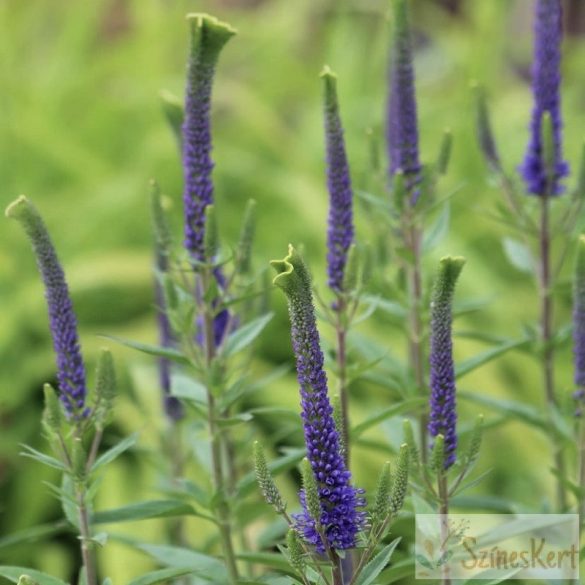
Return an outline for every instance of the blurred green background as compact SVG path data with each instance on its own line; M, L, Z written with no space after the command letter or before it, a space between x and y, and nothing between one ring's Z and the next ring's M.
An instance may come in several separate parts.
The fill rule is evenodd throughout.
M327 197L325 189L319 72L326 62L336 73L355 188L364 188L369 173L367 127L379 133L383 123L389 31L388 0L90 0L3 0L0 6L0 202L2 209L21 192L29 196L43 213L67 272L79 320L84 353L90 365L104 341L99 334L111 334L152 343L156 338L153 304L148 180L155 176L174 204L177 237L180 241L181 173L175 143L162 115L158 93L164 88L181 97L187 45L186 12L207 11L232 24L240 32L222 54L214 95L214 146L216 197L223 238L233 243L245 201L252 196L259 204L256 268L285 253L288 242L303 242L318 288L325 289L324 248ZM489 180L475 140L469 81L477 78L488 88L495 130L507 167L512 170L522 158L531 104L527 76L530 64L532 0L448 1L414 0L413 5L417 44L417 73L422 159L433 162L444 127L451 128L455 139L451 170L441 184L442 194L458 189L453 201L451 232L428 256L428 271L446 252L468 256L458 299L490 299L486 306L457 323L458 328L518 339L524 324L533 320L538 306L531 277L511 267L500 244L507 231L488 216L501 194ZM42 290L28 243L17 225L4 220L0 234L0 536L60 517L59 505L40 483L51 478L37 463L19 456L21 442L44 447L39 427L42 382L53 379L54 367ZM140 452L122 457L106 475L97 504L102 510L155 495L157 467L150 455L166 425L160 411L154 361L119 347L113 348L124 386L108 442L135 430L141 431ZM473 493L495 496L539 510L550 493L549 449L542 435L518 422L497 427L488 435L479 468L495 470ZM575 171L584 134L585 84L585 40L580 35L585 17L577 2L572 3L564 66L565 149ZM542 405L540 373L532 358L512 352L461 381L461 390ZM31 545L0 550L0 564L28 565L68 578L74 538L63 535ZM258 373L292 360L283 296L273 295L277 317L266 331L255 358ZM153 566L147 558L113 541L101 554L102 571L120 584ZM354 421L391 403L386 389L354 387ZM354 472L358 483L369 489L385 454L358 447ZM280 404L296 408L298 391L292 374L275 382L262 396L262 404ZM403 334L382 316L377 320L376 337L393 355L403 355ZM566 397L571 391L570 346L566 344L559 350L558 389ZM146 540L162 540L160 521L123 527ZM456 359L467 359L486 347L461 337L456 342ZM559 286L557 323L568 321L570 288ZM397 442L399 423L390 420L377 431ZM188 524L195 544L208 528L195 519ZM478 407L461 402L461 420L469 422ZM359 238L367 241L370 231L363 215L359 220ZM322 326L326 340L332 332Z

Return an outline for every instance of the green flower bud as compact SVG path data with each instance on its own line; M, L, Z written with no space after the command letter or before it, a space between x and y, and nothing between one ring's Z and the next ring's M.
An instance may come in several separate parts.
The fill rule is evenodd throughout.
M409 448L407 444L401 445L396 465L391 494L391 503L392 513L396 514L402 509L406 495L408 487Z
M276 485L268 467L262 445L258 441L254 441L254 465L256 477L261 491L267 503L273 506L277 513L282 513L286 510L286 506Z
M432 449L430 461L430 466L433 471L438 474L442 474L444 472L445 456L445 442L444 437L441 433L435 437L434 445Z
M301 471L303 487L305 496L306 510L315 522L317 527L320 529L321 525L321 507L317 482L310 463L308 459L305 457L301 463Z
M111 413L116 392L116 380L114 364L112 356L109 350L104 348L101 352L98 361L96 372L96 390L95 395L96 399L95 416L95 420L96 428L102 430L107 423Z
M375 499L371 516L372 526L383 524L384 521L392 511L392 503L391 496L392 486L391 467L389 462L386 462L383 466L379 475Z
M304 550L298 534L295 530L292 529L288 531L286 539L290 566L301 574L303 574L306 566L306 561L304 555Z

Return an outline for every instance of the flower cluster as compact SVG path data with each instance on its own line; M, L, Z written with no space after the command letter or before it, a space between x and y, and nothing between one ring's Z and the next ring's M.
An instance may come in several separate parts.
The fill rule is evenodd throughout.
M560 102L562 19L561 0L537 0L535 26L534 60L532 74L532 84L534 103L530 127L530 139L524 161L519 169L530 194L541 196L548 195L559 195L564 191L560 180L569 174L569 165L563 160L561 136L562 124ZM544 153L542 120L545 113L550 113L552 125L552 138L554 151L553 169L547 169Z
M329 211L327 241L328 285L335 291L341 291L343 287L344 274L349 248L352 243L354 234L352 201L353 197L350 173L345 146L336 89L336 76L326 67L322 74L324 82L325 135L326 139L327 165L327 182L330 202Z
M431 310L431 338L430 365L431 409L428 430L433 438L441 434L444 439L444 452L442 456L444 463L444 468L448 469L456 460L457 437L456 424L457 420L456 405L456 393L452 343L452 301L456 282L465 262L462 257L445 257L440 262L439 272L435 281L432 297Z
M60 398L68 413L74 417L82 417L88 414L84 408L86 395L86 381L85 368L78 339L77 322L64 273L46 227L38 211L26 197L21 196L7 208L6 215L21 222L32 244L44 284L50 322L50 327L56 359L60 394Z
M296 527L306 541L315 547L317 551L324 552L326 548L343 550L355 547L357 535L365 522L365 514L358 509L364 505L362 491L351 485L351 474L347 469L341 452L339 436L334 423L333 411L328 394L327 379L323 366L324 361L317 328L311 290L311 281L307 268L298 253L290 246L288 255L284 260L271 262L278 274L273 282L284 291L288 299L293 349L295 354L298 380L300 387L303 425L308 459L317 484L321 510L318 526L307 508L304 493L300 495L304 511L295 517ZM324 543L318 527L321 527L327 542Z
M419 145L416 98L411 35L408 14L407 0L395 0L395 6L394 15L395 19L394 36L390 68L390 76L386 136L389 154L391 176L401 172L405 178L405 185L411 195L411 203L415 204L418 197L416 186L420 181L421 166L419 160Z

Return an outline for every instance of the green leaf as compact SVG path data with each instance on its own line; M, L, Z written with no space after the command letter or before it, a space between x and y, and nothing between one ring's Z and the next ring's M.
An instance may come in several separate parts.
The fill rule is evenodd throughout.
M395 582L410 577L412 581L415 569L413 559L405 559L394 564L380 574L377 580L378 585L389 585Z
M245 413L240 413L228 418L223 418L217 419L216 423L220 427L232 427L244 423L251 421L254 418L252 413L248 412L243 412Z
M64 521L60 521L54 523L41 525L23 530L4 537L0 539L0 551L22 544L32 545L45 537L51 536L66 531L68 528L68 523Z
M124 452L134 446L138 438L138 434L134 433L120 442L97 458L97 459L92 467L91 472L111 462Z
M43 464L61 471L66 471L67 469L65 465L60 461L53 457L47 455L27 445L22 445L25 450L22 454L22 456L28 457L33 459Z
M278 553L260 552L243 552L236 555L238 559L251 563L258 564L288 572L291 570L289 563L283 555Z
M216 582L227 582L228 578L227 571L223 562L213 557L184 548L162 545L156 545L137 543L134 546L165 566L177 568L183 568L189 566L193 567L193 573L204 579Z
M397 538L379 552L373 559L368 562L360 573L354 584L356 585L371 585L388 563L393 553L401 538Z
M178 500L151 500L110 510L102 511L93 515L92 520L92 524L103 524L142 520L155 518L188 515L196 515L195 511L190 505Z
M403 319L408 313L407 309L397 302L387 300L377 296L369 295L363 295L360 299L360 301L370 305L374 305L376 309L379 309L391 316Z
M268 467L272 475L275 476L296 466L302 459L305 455L305 449L292 449L285 455L269 463ZM238 483L237 486L238 497L240 498L250 494L256 489L258 489L257 484L256 475L252 472L243 477Z
M479 354L460 363L456 368L456 377L459 379L469 373L513 349L517 349L524 346L528 345L529 340L523 338L522 340L508 341L487 350Z
M502 242L505 254L511 265L523 272L528 273L532 273L536 264L531 251L525 244L509 237L505 237Z
M459 392L457 395L463 399L478 403L500 412L508 418L515 418L523 421L534 427L546 430L547 424L539 410L530 405L507 399L495 398L481 394L477 394L466 392Z
M156 571L150 572L137 578L132 580L128 585L154 585L158 583L166 582L171 579L191 574L195 571L191 565L187 567L176 567L158 570Z
M447 201L433 225L426 231L423 244L423 250L426 251L431 250L437 246L446 236L448 234L450 221L450 203Z
M191 363L186 356L176 349L158 346L153 344L149 344L123 339L115 336L101 335L100 337L107 339L149 355L166 358L172 361L185 365L189 365Z
M176 397L204 404L207 404L207 388L197 380L184 374L178 373L171 376L171 394Z
M67 583L57 578L42 572L32 569L15 566L0 566L0 575L13 583L17 583L21 575L25 574L30 576L33 579L38 582L39 585L68 585Z
M222 354L226 356L230 356L240 351L245 348L257 338L272 318L274 313L269 313L255 319L243 326L239 328L228 337L226 341Z
M372 415L351 429L351 436L354 440L357 438L367 430L385 420L408 411L415 411L426 403L427 399L423 397L419 397L409 399L385 409Z

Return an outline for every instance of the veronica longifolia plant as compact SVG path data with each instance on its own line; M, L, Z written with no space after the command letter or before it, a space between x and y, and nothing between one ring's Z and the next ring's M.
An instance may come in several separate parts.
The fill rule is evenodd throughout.
M343 571L341 561L346 551L357 547L359 534L366 529L366 514L362 509L365 505L361 490L352 486L351 475L346 466L341 446L340 430L335 424L315 316L309 272L301 257L291 246L288 255L282 260L271 263L277 274L273 282L287 295L291 325L291 336L301 397L302 418L307 456L301 466L303 485L300 495L302 512L289 517L266 466L261 450L256 452L256 471L259 484L267 502L285 517L295 534L289 541L289 558L292 566L301 573L304 583L309 579L298 559L298 547L302 547L317 568L318 555L325 555L328 561L328 570L320 575L325 581L337 584L354 582L379 543L392 519L402 506L406 492L408 457L407 446L402 449L398 467L399 471L391 489L388 481L381 480L366 545L355 568L351 566ZM397 545L394 541L388 553ZM387 476L387 466L383 475Z
M21 196L6 209L6 216L20 222L32 244L45 288L50 328L57 365L58 393L47 383L44 388L45 406L43 418L43 430L55 454L55 458L44 455L31 448L26 448L25 454L60 471L62 475L62 485L53 489L61 500L63 507L80 541L82 564L81 578L89 585L98 585L95 550L99 543L95 538L92 523L92 500L96 490L96 471L100 465L98 454L104 429L111 415L116 386L113 362L109 352L105 349L99 358L93 401L89 403L84 364L79 345L77 323L64 273L45 224L37 210L26 197ZM73 505L75 512L74 516L66 511Z
M582 208L585 185L581 179L570 197L558 197L566 191L562 181L569 175L569 165L564 159L562 151L561 76L562 5L560 0L534 0L534 45L532 75L533 108L529 129L529 138L524 160L518 169L525 186L525 193L534 197L524 197L502 164L490 125L485 97L480 87L477 91L477 119L480 148L503 189L510 209L500 209L502 222L516 227L522 241L518 242L508 238L503 243L513 265L534 274L539 296L539 319L535 329L535 355L541 364L546 417L549 422L555 472L557 476L557 505L560 512L567 508L566 480L567 473L563 444L554 428L555 413L559 414L560 401L555 378L555 356L556 342L553 292L572 238L566 236L573 233ZM527 262L519 260L520 256L531 259ZM561 233L563 238L554 240ZM558 256L554 253L558 244Z

